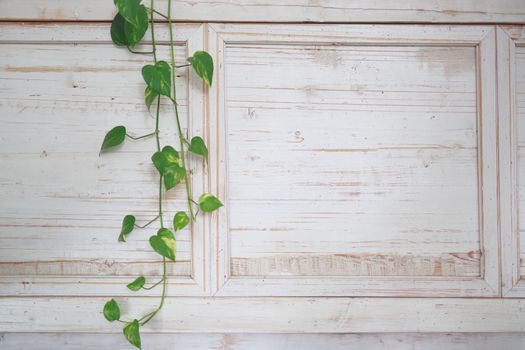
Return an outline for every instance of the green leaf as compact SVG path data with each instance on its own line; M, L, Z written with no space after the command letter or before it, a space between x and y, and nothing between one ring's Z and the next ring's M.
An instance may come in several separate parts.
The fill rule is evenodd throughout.
M128 22L137 27L140 25L141 18L142 14L141 15L142 9L146 10L144 6L140 4L140 0L114 0L114 3L117 8L120 15Z
M118 12L116 16L115 16L111 26L111 37L114 44L118 46L128 46L129 44L124 30L125 20Z
M120 319L120 309L118 304L114 299L110 299L105 305L103 311L104 316L108 321L112 322Z
M163 174L164 182L167 191L171 189L180 183L184 178L186 174L185 169L175 164L172 164L166 168L165 169Z
M175 239L174 235L173 234L169 229L165 228L158 229L157 236L162 237L170 238L171 239Z
M147 86L145 90L145 103L148 109L149 110L150 110L152 103L156 100L159 95L153 89L148 86Z
M118 239L119 242L125 242L125 236L132 232L133 231L136 219L135 216L131 215L126 215L123 220L121 230L121 232Z
M151 158L157 170L158 170L160 174L163 174L165 170L170 164L167 160L166 156L161 152L155 152L152 156Z
M173 221L173 224L175 231L181 230L189 224L189 218L186 212L182 211L180 211L175 214Z
M171 69L169 65L164 61L160 61L153 65L147 65L142 68L142 75L144 79L148 86L154 90L158 94L170 97L171 87L171 76L170 78Z
M133 291L137 291L141 289L144 285L146 281L145 277L141 276L140 276L132 282L127 285L127 288Z
M126 135L126 128L123 126L117 126L112 129L106 134L101 147L100 152L101 153L106 150L113 147L120 145L124 140Z
M205 158L207 158L208 154L208 150L204 141L201 137L197 136L192 138L189 148L189 151L195 154L203 156Z
M176 256L176 242L172 234L170 238L168 232L171 233L172 232L166 229L164 230L160 229L157 235L151 236L149 240L150 244L154 250L162 256L167 258L175 262ZM169 232L164 231L166 230Z
M127 46L133 48L144 36L148 28L149 20L147 12L144 6L140 6L137 15L138 25L134 25L128 21L119 13L115 16L111 26L111 37L114 44L118 46Z
M136 46L144 36L148 28L149 20L147 11L145 7L141 5L138 10L136 14L136 18L137 24L134 24L129 21L125 21L124 26L124 30L125 36L127 40L127 46L132 48Z
M196 51L193 56L188 58L188 60L194 69L197 74L211 87L212 82L214 66L213 68L213 60L211 56L207 52L203 51Z
M217 198L214 196L210 194L202 194L199 199L198 201L200 209L204 212L211 212L223 206L222 202Z
M134 346L140 349L141 349L141 344L140 331L139 333L140 325L137 319L131 322L126 324L123 329L123 331L124 335L129 342Z
M179 161L180 161L178 152L174 148L170 146L165 146L161 152L156 152L151 158L155 166L159 172L164 178L164 183L167 190L172 188L182 181L186 174L185 169L179 166Z
M165 146L164 148L163 146L162 153L165 155L166 159L168 162L178 164L180 159L179 158L179 153L171 146Z

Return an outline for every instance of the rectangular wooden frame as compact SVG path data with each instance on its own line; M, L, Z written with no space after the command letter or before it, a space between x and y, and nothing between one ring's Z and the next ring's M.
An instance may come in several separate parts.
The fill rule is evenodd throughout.
M497 28L497 47L498 103L500 124L499 129L499 136L500 150L499 154L501 207L501 241L502 281L502 294L507 297L525 297L525 280L521 279L520 272L520 253L518 215L519 208L518 177L517 171L518 165L518 148L516 92L516 72L515 51L517 46L525 46L525 29L521 26L505 26Z
M0 295L7 296L17 295L22 296L52 295L99 296L133 295L125 286L130 282L130 277L104 276L23 276L1 276L0 281ZM18 25L5 23L0 25L0 45L11 44L52 43L57 44L82 43L106 45L113 45L109 37L109 24L71 24L65 25L45 24ZM192 261L191 278L169 278L170 292L176 295L204 295L209 294L209 286L207 282L208 266L207 242L204 227L200 222L196 222L192 230ZM203 85L200 79L192 73L189 77L188 90L189 108L188 123L191 134L200 135L204 129L205 99ZM203 49L204 41L204 25L196 24L177 24L177 29L174 33L174 39L177 43L186 45L188 53ZM203 178L204 166L195 166L192 185L194 190L202 191L204 185ZM169 33L166 25L160 24L157 30L157 40L159 45L167 45L169 41ZM148 33L145 38L150 38Z
M498 207L496 72L495 26L411 26L389 25L332 25L327 28L314 25L274 25L270 27L261 25L214 24L209 26L209 50L216 60L216 70L209 100L209 135L210 149L214 150L210 158L210 167L212 174L209 184L211 192L216 193L225 201L225 208L211 218L212 246L212 287L215 294L223 296L364 296L487 297L500 295ZM228 171L226 161L227 137L227 117L225 109L225 80L224 53L228 43L287 44L377 45L410 45L463 46L475 47L477 60L479 165L480 235L482 258L482 278L444 277L435 278L421 277L311 277L307 278L245 277L234 278L230 276L229 258L228 217Z

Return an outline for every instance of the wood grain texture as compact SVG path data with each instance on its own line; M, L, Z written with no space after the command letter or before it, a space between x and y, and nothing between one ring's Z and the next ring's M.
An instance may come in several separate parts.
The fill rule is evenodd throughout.
M523 178L525 171L524 153L525 118L524 108L525 104L525 32L522 27L515 26L498 27L498 63L499 91L500 147L500 160L501 182L500 187L502 219L501 236L503 278L502 281L504 295L511 297L525 297L525 282L523 278L525 274L525 248L523 244L525 237L525 230L523 226L525 210Z
M252 332L267 333L341 333L414 332L525 332L525 299L506 299L412 298L310 298L299 297L287 298L214 298L168 297L162 313L142 329L142 333L171 333L175 332L206 333L248 333ZM109 326L103 319L102 308L107 298L69 298L65 297L49 298L13 298L0 298L0 328L4 332L41 332L122 333L120 325ZM123 310L122 316L125 320L153 309L158 304L155 298L117 298ZM133 314L129 314L130 305L133 305Z
M142 336L142 343L145 348L152 350L162 350L186 348L196 350L264 350L270 348L276 350L317 350L321 349L344 350L351 348L363 348L369 350L439 350L443 349L452 350L492 350L498 348L509 350L522 350L525 339L525 334L521 333L461 333L449 334L409 333L389 334L383 333L367 334L227 334L147 334ZM50 349L61 350L98 350L102 349L129 350L129 345L120 334L78 334L56 333L47 334L37 333L6 333L0 335L0 344L3 350L46 350Z
M213 25L217 38L209 41L220 65L212 105L217 114L211 133L218 151L216 191L225 195L227 206L218 219L218 255L222 262L217 273L219 294L284 295L302 290L299 295L353 295L391 293L395 295L453 295L498 294L497 192L495 82L495 35L491 27L424 27L410 31L402 26L273 26L269 29L255 25ZM415 283L401 291L395 277L406 282L417 278L428 290L419 290ZM329 276L353 278L330 283ZM377 280L372 277L393 277Z
M18 294L32 293L32 283L45 282L45 276L54 278L58 276L84 280L86 284L79 294L107 294L106 290L96 292L102 276L108 277L106 282L113 286L115 278L123 283L141 274L156 280L162 273L161 258L149 247L148 238L156 229L154 224L146 230L137 230L131 234L126 244L116 242L123 216L127 214L137 215L139 225L156 216L158 177L149 157L156 150L153 139L135 142L129 140L117 151L98 156L98 150L105 133L115 125L125 125L130 135L148 134L154 127L154 119L143 104L144 83L140 74L141 67L152 60L146 56L137 56L116 48L109 42L109 25L90 25L88 30L80 26L27 26L3 25L0 37L0 108L2 112L0 120L0 160L2 171L0 186L2 200L0 207L0 276L19 276ZM198 226L177 233L178 248L177 263L169 265L168 274L177 278L173 283L190 284L197 275L203 288L204 245L202 228ZM203 101L198 91L200 87L189 80L189 69L181 70L177 88L184 129L189 133L198 132ZM191 28L183 26L177 36L176 61L183 63L189 52L203 46L202 29L196 24ZM176 125L169 104L162 105L162 144L177 144ZM186 205L181 188L175 192L168 193L165 218L169 225L173 213ZM202 183L201 169L189 167L195 174L195 189ZM162 44L159 48L159 58L169 59L168 47ZM160 41L165 40L167 31L160 27ZM0 290L3 295L12 293L12 287ZM192 124L188 124L188 115L195 115ZM31 30L40 34L31 37Z
M378 23L390 22L463 23L525 23L525 4L519 0L490 0L486 1L468 0L438 0L434 1L416 0L393 1L387 0L370 1L364 0L351 1L335 0L312 1L308 0L224 0L220 1L204 0L178 0L174 2L176 20L182 21L289 22L355 22ZM53 20L57 21L74 20L111 20L115 12L112 1L102 0L56 0L52 1L36 0L3 0L0 4L0 20ZM156 2L157 9L166 12L167 0L160 0Z

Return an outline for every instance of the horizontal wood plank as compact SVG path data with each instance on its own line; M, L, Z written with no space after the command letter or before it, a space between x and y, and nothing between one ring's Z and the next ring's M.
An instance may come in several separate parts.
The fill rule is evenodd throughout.
M341 22L350 23L355 22L380 23L385 22L408 23L414 22L441 23L525 23L525 3L520 0L491 0L487 1L467 0L440 0L434 1L416 0L394 1L384 0L376 1L360 0L356 1L334 0L313 1L303 0L289 0L285 1L273 0L224 0L220 1L206 0L193 1L189 0L174 1L174 16L177 21L272 22ZM104 0L57 0L53 1L37 0L3 0L0 4L0 20L38 20L42 21L101 20L111 20L115 12L112 1ZM166 12L167 0L160 0L155 3L158 10Z
M403 350L492 350L498 348L509 350L522 350L525 339L525 333L448 333L444 334L430 333L403 333L395 334L381 333L359 334L212 334L193 334L177 333L175 334L143 334L142 339L143 348L150 350L184 349L201 350L266 350L270 348L274 350L317 350L321 349L344 350L359 348L370 350L386 350L390 349ZM44 334L40 333L0 333L0 344L3 350L98 350L102 349L123 350L130 350L130 345L121 334L99 334L89 333L85 334L55 333Z
M148 326L143 328L142 333L206 332L319 333L422 332L525 332L525 300L515 299L404 299L382 298L199 298L167 298L165 308ZM111 325L103 321L102 310L106 298L0 298L0 328L4 332L47 332L122 333L120 325ZM124 319L128 319L149 311L156 306L157 300L146 298L119 298Z

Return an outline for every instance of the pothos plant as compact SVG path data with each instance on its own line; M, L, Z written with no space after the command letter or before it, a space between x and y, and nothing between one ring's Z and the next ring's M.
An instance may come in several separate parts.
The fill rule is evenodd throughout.
M122 320L119 304L112 298L104 305L103 314L106 319L111 322L117 321L123 324L123 334L130 343L140 349L141 345L140 329L154 318L162 308L166 297L167 277L167 261L176 261L176 240L173 232L183 229L196 219L199 212L209 213L216 210L223 205L217 197L207 193L201 194L197 201L192 198L190 180L186 166L189 152L207 161L208 150L203 139L197 135L189 140L185 136L181 126L176 91L176 70L191 66L195 72L209 87L212 83L213 69L213 59L206 51L198 51L187 59L188 63L178 66L175 63L172 15L172 0L168 0L167 14L163 14L155 9L154 0L150 0L149 7L141 3L141 0L113 0L118 12L111 25L111 37L114 44L128 49L131 53L151 55L153 61L142 68L142 74L145 84L144 100L148 110L156 103L154 131L141 136L131 136L125 126L115 126L105 136L99 153L104 153L123 143L126 139L139 140L154 138L156 142L156 150L150 158L159 175L158 202L158 214L142 226L137 225L135 215L126 215L123 219L118 241L124 243L129 234L136 228L144 229L155 223L159 225L158 231L149 238L150 247L162 257L162 276L159 281L148 282L144 276L138 277L127 285L128 289L135 292L152 289L158 286L162 286L160 301L157 308L146 314L130 320ZM174 106L179 142L178 149L169 145L161 146L159 135L161 122L160 115L160 99L167 99ZM163 207L163 194L183 182L185 186L187 203L187 209L176 212L173 217L173 230L167 227ZM170 63L157 59L157 46L155 38L155 17L160 17L168 22L169 33ZM151 51L147 52L136 51L135 48L145 35L149 27L151 35Z

